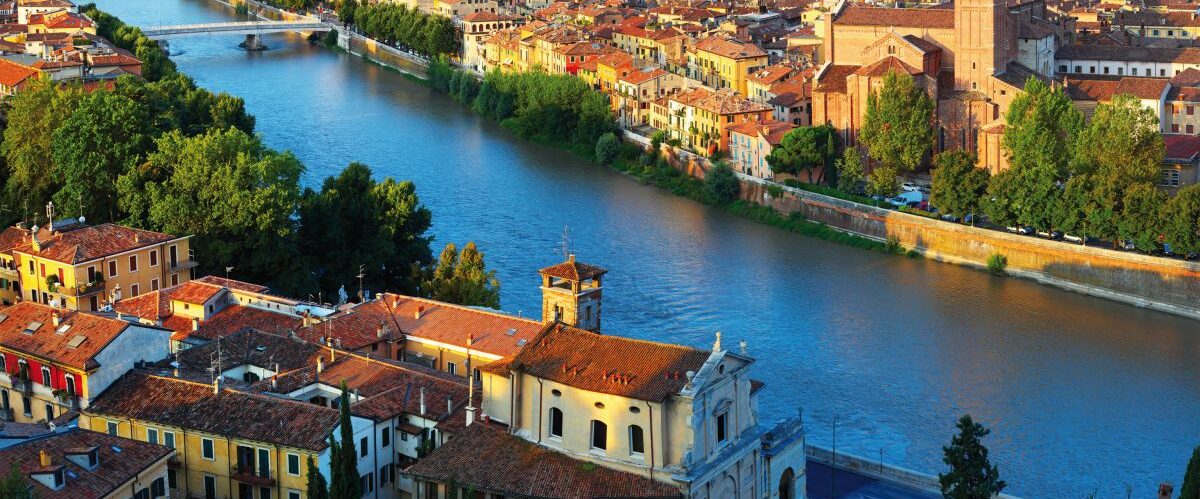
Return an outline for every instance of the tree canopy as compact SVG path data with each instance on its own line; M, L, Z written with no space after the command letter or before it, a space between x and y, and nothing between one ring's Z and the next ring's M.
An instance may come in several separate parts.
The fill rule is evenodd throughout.
M784 137L779 146L772 148L771 152L766 158L771 167L773 172L795 175L799 175L800 171L806 171L810 184L813 180L813 169L819 166L828 167L836 156L839 140L836 132L831 125L821 125L813 127L799 127L788 132Z
M1006 483L999 479L998 467L990 463L987 449L981 440L991 432L980 424L973 421L969 415L963 415L956 425L959 433L953 437L950 445L943 447L944 456L943 461L951 469L946 473L940 473L938 477L943 497L947 499L991 499L1006 487Z
M428 270L421 286L422 294L436 300L471 306L479 306L500 309L500 284L493 271L487 270L482 253L478 251L474 242L468 242L460 253L453 243L447 244L441 253L436 266Z
M1180 490L1180 494L1179 499L1200 499L1200 446L1197 446L1194 450L1188 464Z
M306 475L306 496L310 499L329 499L329 489L325 478L311 455L307 458L306 466L307 470Z
M885 78L880 90L869 95L864 119L859 138L866 147L869 156L883 164L901 171L912 171L918 167L932 147L934 134L932 126L934 104L928 94L918 86L910 75L891 71Z
M1052 168L1055 177L1065 173L1071 159L1072 143L1084 126L1083 117L1074 107L1068 97L1061 90L1052 88L1038 78L1031 76L1025 83L1024 91L1014 97L1006 115L1006 126L1001 142L1002 149L1008 154L1012 169L1023 169L1036 166L1044 166Z
M980 200L987 187L989 176L987 171L977 167L975 155L961 150L942 152L934 158L935 167L932 173L932 181L930 203L942 212L960 218L978 212Z

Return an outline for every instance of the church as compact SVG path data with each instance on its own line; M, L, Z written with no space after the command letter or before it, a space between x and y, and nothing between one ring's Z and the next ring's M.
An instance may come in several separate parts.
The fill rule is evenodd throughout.
M1030 76L1049 80L1053 75L1055 49L1069 41L1073 28L1069 19L1051 19L1043 0L1032 0L1020 3L1001 0L956 0L927 8L891 8L841 2L827 13L823 28L825 64L817 72L812 93L812 122L829 124L840 132L845 145L856 145L858 132L865 116L868 96L882 85L885 76L892 71L907 73L936 102L934 153L958 148L977 152L979 164L995 173L1007 166L999 147L1007 108Z

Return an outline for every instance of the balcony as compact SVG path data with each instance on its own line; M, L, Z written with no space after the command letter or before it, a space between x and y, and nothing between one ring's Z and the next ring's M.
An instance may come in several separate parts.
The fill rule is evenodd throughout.
M86 285L82 285L74 287L58 286L57 292L66 296L78 298L87 296L105 291L105 281L99 281Z
M20 392L25 395L32 395L33 385L31 380L27 378L17 377L13 377L11 380L12 388L16 391Z
M69 393L64 390L53 390L53 395L55 396L59 403L70 410L79 411L81 410L81 399L76 393Z
M190 259L186 261L179 261L173 262L168 264L168 272L173 273L179 272L185 270L191 269L197 266L198 264L194 259Z
M11 407L5 408L0 408L0 420L7 422L14 422L15 418L14 413Z
M269 471L257 469L252 463L244 465L239 462L235 467L232 477L233 479L241 482L259 486L273 486L276 481Z

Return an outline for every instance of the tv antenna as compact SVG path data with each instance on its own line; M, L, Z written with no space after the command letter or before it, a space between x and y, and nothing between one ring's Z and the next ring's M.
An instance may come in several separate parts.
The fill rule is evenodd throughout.
M568 225L564 225L562 236L561 235L560 251L564 259L567 258L570 253L570 230Z

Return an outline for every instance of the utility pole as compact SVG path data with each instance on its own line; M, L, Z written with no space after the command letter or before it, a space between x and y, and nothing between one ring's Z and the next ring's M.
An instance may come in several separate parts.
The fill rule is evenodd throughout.
M361 264L359 270L357 277L359 281L359 290L358 295L360 303L364 301L363 280L365 276L365 264Z

